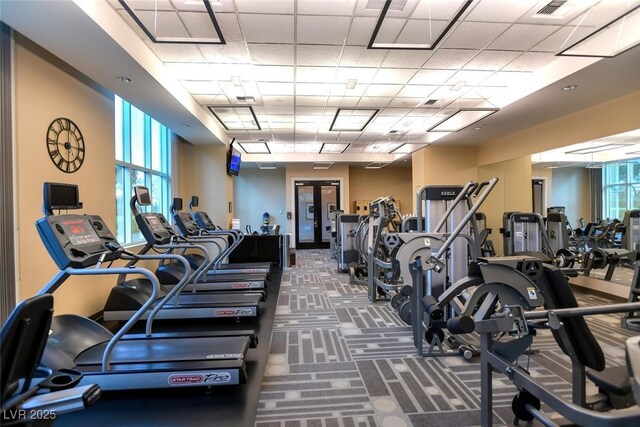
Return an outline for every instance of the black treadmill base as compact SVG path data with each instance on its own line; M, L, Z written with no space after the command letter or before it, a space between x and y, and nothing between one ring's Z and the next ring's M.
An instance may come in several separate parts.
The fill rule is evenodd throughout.
M56 426L113 426L124 427L137 426L161 427L214 425L218 427L254 426L261 384L269 351L271 335L282 273L281 268L274 268L269 285L269 298L262 306L261 317L237 323L230 322L214 323L221 329L255 329L260 344L248 352L246 360L247 383L242 385L212 388L208 390L203 388L186 388L177 390L152 390L104 393L100 400L93 406L85 410L59 416L56 421ZM188 325L194 329L206 330L213 327L211 322L193 323ZM163 330L167 331L184 329L185 322L176 322L176 325L163 325Z

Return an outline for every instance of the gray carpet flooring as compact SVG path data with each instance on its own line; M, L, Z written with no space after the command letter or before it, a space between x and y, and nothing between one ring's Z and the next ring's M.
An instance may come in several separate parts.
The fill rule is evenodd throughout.
M480 385L479 364L454 356L431 358L416 357L409 330L387 303L372 304L368 301L365 287L348 284L348 274L339 274L328 250L298 250L296 265L284 271L272 336L271 346L261 390L255 427L338 427L471 426L480 424ZM531 375L570 401L571 387L570 362L558 348L550 333L544 331L536 337L534 348L541 351L532 357L530 368ZM626 338L635 334L619 328L619 315L591 317L589 323L603 348L609 366L624 364L623 344ZM510 407L515 390L507 379L495 374L493 382L495 417L495 425L510 425L513 419ZM579 294L580 305L597 305L609 302L604 298Z

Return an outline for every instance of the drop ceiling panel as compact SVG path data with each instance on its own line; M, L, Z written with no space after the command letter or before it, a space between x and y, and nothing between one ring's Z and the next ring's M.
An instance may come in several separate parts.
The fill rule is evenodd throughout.
M640 1L636 0L609 0L605 1L601 1L591 7L586 15L576 17L571 23L571 25L578 25L599 28L607 24L620 16L625 12L629 11L640 4Z
M190 36L177 14L171 11L159 11L156 13L153 9L149 11L141 10L138 6L134 10L136 15L148 30L156 39L165 38L189 38Z
M300 66L296 68L296 82L309 83L332 83L334 80L334 75L336 71L336 67L310 67Z
M355 17L352 21L346 43L348 45L353 45L366 46L369 42L372 33L373 33L377 19L375 18L359 17Z
M269 15L247 14L240 14L239 19L247 42L266 43L283 43L288 44L294 42L294 19L293 15ZM262 2L253 2L256 3L264 3Z
M497 49L508 50L525 51L530 49L560 28L559 26L547 25L515 24L509 28L497 38L494 42L489 45L489 49Z
M389 100L388 107L408 107L413 108L425 100L424 97L396 97Z
M509 24L495 23L473 22L462 22L448 36L441 45L444 48L472 48L481 49L490 43L508 28Z
M328 96L331 92L332 84L326 83L296 83L296 95L307 96Z
M299 96L299 95L295 97L296 106L324 106L327 102L327 96Z
M437 85L442 84L455 74L456 71L452 70L419 70L412 78L409 82L409 84L416 85Z
M454 74L445 84L454 85L460 82L464 82L464 86L473 86L478 84L486 80L489 76L493 74L493 71L469 70L461 70Z
M482 0L475 5L465 19L471 21L506 22L515 22L522 16L536 5L540 3L540 0L526 0L510 1L506 2L502 0Z
M321 116L325 114L325 108L324 107L314 106L311 107L307 106L299 106L295 108L295 110L296 114L301 115L319 115ZM330 114L332 117L335 113L335 110L333 110L326 113L326 114Z
M415 9L412 15L412 18L420 19L451 20L453 17L455 12L459 10L465 2L464 0L446 0L428 1L420 0L416 2Z
M207 13L191 12L182 12L180 15L181 20L186 27L190 37L199 39L220 40L210 17ZM230 41L237 41L241 39L240 36L239 29L236 21L235 28L233 22L232 22L226 27L231 37Z
M380 68L373 79L371 83L390 84L406 84L412 77L415 73L415 70L409 69Z
M294 79L294 67L290 66L263 66L257 65L252 67L253 79L258 81L273 82L292 82Z
M286 65L294 65L294 44L248 44L247 46L251 60L255 64Z
M192 94L207 95L214 95L221 94L222 91L218 83L214 81L187 81L182 81L183 86Z
M365 84L356 84L354 88L349 89L346 84L342 83L334 84L333 83L330 94L332 96L359 97L364 95L365 91L368 86Z
M242 13L279 14L294 14L294 0L271 0L267 1L245 0L234 0L237 8L238 12Z
M505 87L519 84L523 83L531 77L531 73L527 72L520 72L500 71L493 74L481 83L481 86L501 86Z
M235 13L217 13L215 16L226 43L243 43L244 41L238 20L238 19ZM208 20L208 28L209 32L213 30L211 22L208 15L204 14L204 15ZM190 24L187 28L191 29ZM191 35L195 37L195 34Z
M349 29L351 19L349 17L329 16L298 16L297 21L297 43L306 44L338 45L342 46L347 36Z
M544 40L532 48L533 51L556 53L578 41L592 32L594 29L582 27L567 26L561 28Z
M147 40L148 45L160 60L167 62L203 62L205 61L201 53L195 45L171 44L155 44Z
M367 84L371 82L376 74L377 71L376 68L348 67L339 67L336 72L334 81L337 83L347 83L347 81L352 79L356 79L358 84Z
M468 63L464 67L465 69L480 70L498 70L507 65L521 55L521 52L517 51L507 51L483 50Z
M193 95L194 99L202 106L211 105L219 105L228 103L229 101L225 95Z
M394 98L390 97L363 97L360 99L355 101L355 103L352 102L350 105L356 105L360 108L382 108L387 106Z
M407 98L426 98L430 96L438 87L437 85L408 85L403 87L397 95L397 96Z
M462 67L475 56L479 52L478 50L460 49L438 49L428 60L423 67L429 69L452 69L457 70Z
M325 46L303 45L298 45L296 54L297 66L337 66L338 64L342 48L341 46Z
M199 49L206 60L212 63L250 63L251 61L245 43L232 43L234 42L223 45L213 45L209 44L205 45L199 45Z
M357 46L345 46L343 54L339 64L342 66L367 67L379 67L386 56L386 51L382 50L372 50Z
M400 118L408 114L412 111L410 108L393 108L389 107L389 108L382 109L378 114L380 116L393 116L399 118Z
M211 70L213 71L215 78L219 80L230 81L235 77L238 77L242 80L250 80L253 78L253 74L251 65L247 64L216 64L211 66Z
M203 63L172 63L168 62L164 64L174 75L179 76L183 80L211 80L214 76L213 71L209 64Z
M382 63L382 67L397 68L420 68L429 58L433 53L433 51L419 50L408 51L406 50L390 50Z
M551 53L533 52L527 52L522 55L511 63L504 67L504 71L534 71L541 68L554 60L555 56Z
M382 84L372 84L367 87L365 92L365 96L376 96L391 97L396 96L397 93L402 89L402 85Z
M262 93L262 99L264 107L270 107L270 106L286 108L292 108L294 101L294 96L266 96Z
M297 5L297 13L305 15L307 14L312 15L340 15L351 16L355 8L357 0L298 0Z
M262 82L258 82L258 89L262 95L283 95L285 96L294 94L294 87L293 83L278 83Z

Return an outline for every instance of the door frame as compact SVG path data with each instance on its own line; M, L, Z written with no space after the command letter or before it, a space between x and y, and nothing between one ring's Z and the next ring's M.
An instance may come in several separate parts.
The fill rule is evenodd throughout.
M292 229L288 231L292 235L291 242L292 244L297 246L297 231L298 221L296 209L296 187L295 183L300 181L309 182L323 182L328 181L339 182L340 186L339 202L340 209L345 209L345 192L344 177L320 177L316 176L312 177L290 177L290 186L291 190L290 195L290 211L293 215L290 224L292 223Z

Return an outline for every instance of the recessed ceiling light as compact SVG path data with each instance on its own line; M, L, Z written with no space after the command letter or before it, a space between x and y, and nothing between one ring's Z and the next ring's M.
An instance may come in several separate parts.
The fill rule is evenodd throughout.
M565 91L570 91L576 89L578 86L574 84L572 85L568 85L563 87L562 90Z
M187 124L184 124L183 127L186 128L190 128L191 126Z
M474 130L481 130L481 127L477 126L479 127L474 127Z
M129 78L125 76L117 76L116 79L121 82L126 83L128 83L132 81L131 78Z
M357 83L357 79L349 79L346 84L346 88L349 89L354 89Z

